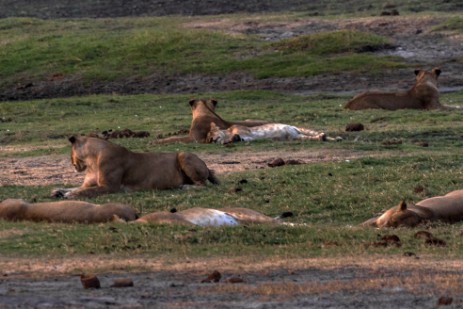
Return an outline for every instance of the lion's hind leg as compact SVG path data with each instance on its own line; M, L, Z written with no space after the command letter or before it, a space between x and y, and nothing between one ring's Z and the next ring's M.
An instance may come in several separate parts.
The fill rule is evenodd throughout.
M213 174L202 160L194 154L184 152L180 152L177 156L178 163L182 171L189 181L183 184L192 184L196 186L204 186L209 179L212 183L218 183L218 181Z
M51 197L62 198L66 197L68 194L78 188L56 188L52 190L50 194Z
M324 132L320 132L313 130L305 128L296 128L297 132L298 131L300 138L298 139L306 139L313 140L326 141L327 139L327 137L325 133Z

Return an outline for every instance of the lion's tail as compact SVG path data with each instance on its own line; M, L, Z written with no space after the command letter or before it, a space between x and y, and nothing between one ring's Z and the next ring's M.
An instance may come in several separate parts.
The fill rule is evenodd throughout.
M215 185L219 185L220 183L219 179L216 176L214 171L213 170L209 170L209 175L207 179L213 184Z
M278 223L279 224L291 227L305 227L308 225L304 223L302 223L287 222L281 221L286 218L293 217L294 215L294 213L290 211L286 211L275 217L273 219L277 221Z
M281 220L286 218L293 217L294 215L294 213L290 211L286 211L284 212L279 215L273 218L276 220Z

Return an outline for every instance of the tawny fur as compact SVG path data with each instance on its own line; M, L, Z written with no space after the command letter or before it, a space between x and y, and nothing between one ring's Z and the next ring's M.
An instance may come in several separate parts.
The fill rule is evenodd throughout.
M11 221L40 221L70 223L99 223L111 221L115 218L121 219L125 221L131 221L136 219L137 215L134 209L130 206L122 204L113 203L109 203L101 205L80 201L76 201L70 200L54 202L29 203L21 199L7 199L0 203L0 219Z
M163 224L194 225L207 226L230 226L246 224L279 224L283 223L279 217L275 218L272 218L261 213L247 208L231 208L215 209L197 207L173 213L169 212L156 212L145 215L133 222L140 223Z
M194 99L189 101L192 113L192 120L188 136L175 136L162 139L154 140L153 143L176 143L174 142L183 143L190 143L194 142L199 143L206 143L207 134L210 130L210 124L213 122L222 129L226 129L235 124L252 127L253 126L265 124L267 121L237 121L233 122L224 120L215 112L215 108L217 105L217 101L212 99L206 100L198 100Z
M446 223L453 223L463 221L463 190L457 190L447 193L446 195L429 198L421 201L415 204L409 204L402 202L398 205L389 209L381 215L370 219L361 224L365 226L384 227L413 227L423 222L438 221Z
M219 183L213 172L209 170L205 163L194 154L186 152L166 153L135 153L121 146L99 138L80 136L73 136L68 139L72 143L71 160L77 171L86 173L83 183L80 187L69 189L57 189L52 192L53 196L76 197L90 197L102 194L124 191L132 191L152 189L164 189L179 188L189 185L201 186L206 184L207 180L214 184Z
M358 110L365 109L374 109L372 108L389 110L406 109L434 109L449 108L442 105L439 101L439 92L437 79L441 72L439 68L435 68L430 72L423 70L415 70L416 80L415 85L409 90L405 92L390 93L376 92L365 92L356 96L345 105L346 109Z
M207 142L225 144L237 141L243 141L247 142L262 139L287 140L327 140L326 134L322 132L318 132L310 129L296 127L291 125L276 123L270 123L258 126L250 127L239 125L233 125L227 129L224 130L219 128L213 121L210 126L211 128L207 137Z

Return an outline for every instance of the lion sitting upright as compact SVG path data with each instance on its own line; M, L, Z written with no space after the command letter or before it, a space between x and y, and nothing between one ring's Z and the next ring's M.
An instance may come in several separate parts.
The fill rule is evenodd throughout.
M218 102L212 99L206 100L198 100L194 99L189 101L192 113L192 120L188 136L175 136L153 141L153 143L174 143L172 142L189 143L193 142L202 143L207 143L206 139L211 127L210 126L211 122L214 122L220 129L226 129L235 124L249 127L261 125L267 123L266 121L242 121L232 122L222 119L219 115L215 113L215 108Z
M437 79L441 72L439 68L435 68L430 72L423 70L415 70L416 82L414 86L409 90L405 92L390 93L376 92L365 92L356 96L345 105L346 110L347 109L357 110L374 108L392 110L403 109L428 109L426 110L445 108L439 101L439 93Z
M205 163L194 154L185 152L169 153L136 153L118 145L102 139L84 136L73 136L68 139L72 143L71 160L77 172L87 172L83 183L79 188L65 189L56 189L52 192L53 196L75 197L80 196L90 197L108 193L152 189L162 189L179 188L190 185L205 185L207 180L214 184L220 183L213 172L209 170Z

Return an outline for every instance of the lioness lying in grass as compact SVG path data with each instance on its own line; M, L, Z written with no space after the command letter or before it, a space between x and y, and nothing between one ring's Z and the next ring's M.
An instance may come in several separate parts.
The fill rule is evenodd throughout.
M180 188L193 185L198 186L205 185L208 180L215 185L219 183L213 172L209 170L205 163L194 154L185 152L169 153L160 153L156 152L146 153L135 153L121 146L99 138L80 136L73 136L68 139L72 143L71 156L72 164L78 172L87 172L83 183L79 188L63 189L59 188L52 191L52 196L59 197L91 197L103 194L125 191L131 191L153 189L163 189Z
M276 218L272 218L254 210L246 208L229 208L217 209L196 207L178 212L166 212L168 211L150 213L139 218L134 222L141 223L164 224L195 225L204 226L232 226L246 224L261 224L265 223L270 224L281 224L283 218L290 217L294 214L290 212L285 212Z
M463 221L463 190L457 190L448 193L443 196L432 197L421 201L415 204L408 204L403 201L398 205L389 209L381 215L370 219L361 224L365 226L384 227L413 227L423 222L438 221L446 223L453 223Z
M430 72L423 70L415 70L416 80L415 84L411 89L406 92L389 93L381 92L365 92L356 96L345 105L345 108L355 110L377 108L390 110L405 109L432 109L447 108L439 103L439 93L437 79L441 72L439 68L435 68Z
M297 127L285 124L275 123L270 123L258 126L249 127L238 125L234 125L226 129L222 129L213 122L211 122L210 127L211 128L207 136L207 142L212 143L227 144L233 142L243 141L248 142L260 139L287 140L314 140L325 141L333 138L328 138L325 133L316 131L309 129Z
M109 203L101 205L80 201L75 201L71 200L52 202L29 203L21 199L8 199L0 202L0 219L11 221L23 221L21 220L36 221L58 222L67 223L99 223L111 221L117 218L126 221L131 221L136 219L137 215L135 211L131 206L115 203Z

